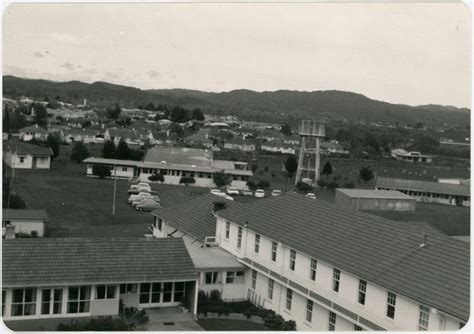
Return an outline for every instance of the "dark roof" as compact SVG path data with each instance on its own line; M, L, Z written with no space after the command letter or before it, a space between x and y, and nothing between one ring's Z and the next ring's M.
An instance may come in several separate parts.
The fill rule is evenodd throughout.
M192 260L182 239L168 238L159 239L153 238L31 238L25 239L19 238L10 240L4 239L2 243L3 257L3 264L2 281L4 286L22 286L58 284L77 284L135 282L171 280L195 280L197 276Z
M470 196L470 189L469 185L460 185L434 182L415 180L403 179L384 177L377 177L375 185L377 187L396 189L408 190L441 194L457 195L464 196Z
M430 232L424 233L405 228L401 224L375 216L342 208L331 203L310 199L296 193L290 193L281 196L265 199L247 204L244 209L231 207L218 212L219 216L241 225L248 223L248 228L305 254L358 276L400 294L464 320L469 318L469 244L448 237L438 232ZM419 248L427 234L427 245Z
M2 212L2 220L42 220L40 221L48 220L48 216L45 210L41 209L3 209Z
M17 154L22 155L43 156L47 157L48 156L52 156L53 154L52 149L48 147L42 147L35 145L27 143L21 142L12 142L8 144L8 146L10 151Z
M47 130L41 127L36 124L22 128L17 131L20 133L25 133L27 132L44 134L48 134Z
M128 129L118 128L108 128L107 130L109 134L110 137L113 137L125 139L137 139L138 137L134 131Z
M352 189L338 188L335 193L341 193L351 198L379 199L401 199L416 200L412 197L398 191L388 190L383 190L361 189Z
M203 241L208 236L215 236L216 230L216 220L212 213L214 206L214 202L225 202L227 207L241 207L241 204L210 193L198 196L188 201L179 204L164 208L158 209L152 212L153 215L162 219L172 227L190 235L196 239Z

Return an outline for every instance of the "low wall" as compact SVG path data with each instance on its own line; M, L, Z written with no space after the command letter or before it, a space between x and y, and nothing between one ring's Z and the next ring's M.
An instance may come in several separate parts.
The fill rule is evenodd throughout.
M260 324L264 324L264 320L261 317L257 316L252 316L248 317L242 314L238 313L231 313L227 315L209 312L206 315L202 313L197 314L198 319L220 319L239 320L248 321Z

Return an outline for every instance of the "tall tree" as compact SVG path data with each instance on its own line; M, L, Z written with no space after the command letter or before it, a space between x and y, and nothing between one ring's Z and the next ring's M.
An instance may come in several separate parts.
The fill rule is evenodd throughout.
M59 138L56 136L58 135L49 134L47 138L47 141L46 146L51 148L53 152L53 158L58 157L60 153L60 149Z
M371 180L374 176L374 174L372 170L371 170L369 166L365 166L360 169L359 174L360 179L361 179L366 183Z
M10 113L9 109L7 105L5 105L3 122L3 126L2 124L3 129L2 129L4 133L10 133Z
M102 149L102 157L105 158L111 159L115 158L116 151L116 147L113 141L107 140L104 144L103 148Z
M10 120L10 130L17 130L22 128L26 126L27 124L26 118L25 118L24 114L17 110L15 110L12 114Z
M117 119L119 116L121 112L121 108L118 102L113 106L115 107L109 108L106 111L106 113L107 117L113 119Z
M130 159L130 150L127 143L122 139L121 139L117 147L115 157L117 159L123 160L127 160Z
M192 110L191 117L192 119L200 121L204 121L205 118L203 113L199 108L195 108L197 109Z
M298 163L297 159L295 155L289 155L286 161L285 162L285 167L287 178L286 186L286 190L288 190L288 185L289 179L291 179L296 172L297 171Z
M75 145L72 150L71 155L71 159L77 162L81 162L85 159L90 156L90 153L89 152L83 143L84 142L76 142Z
M34 109L34 116L33 118L35 123L42 127L46 127L47 123L47 113L46 109L42 104L38 103L34 103L31 108L32 108L32 113Z
M332 167L329 161L327 161L323 167L322 174L325 175L326 175L326 180L332 173Z
M292 134L291 128L290 128L288 124L283 124L285 125L281 126L280 132L286 136L291 136Z
M213 174L213 181L216 186L216 187L220 188L228 185L231 184L232 180L232 177L229 175L224 173L224 171L220 171Z

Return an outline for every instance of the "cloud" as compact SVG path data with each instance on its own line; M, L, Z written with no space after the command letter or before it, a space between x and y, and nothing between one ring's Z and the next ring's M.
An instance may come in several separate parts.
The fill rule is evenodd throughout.
M75 69L75 65L68 62L65 63L59 66L62 67L70 71L73 71Z
M42 53L37 51L38 52L34 52L33 55L33 57L38 58L43 58L44 56Z
M150 70L152 71L148 71L146 74L149 76L147 77L154 78L161 77L161 73L157 72L158 71Z

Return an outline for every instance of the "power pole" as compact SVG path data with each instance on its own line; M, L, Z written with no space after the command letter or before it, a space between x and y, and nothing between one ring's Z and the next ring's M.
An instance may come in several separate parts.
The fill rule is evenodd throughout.
M117 166L115 164L114 169L114 186L113 203L112 213L113 217L115 215L116 199L116 195L117 177L117 169L116 171Z

